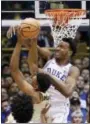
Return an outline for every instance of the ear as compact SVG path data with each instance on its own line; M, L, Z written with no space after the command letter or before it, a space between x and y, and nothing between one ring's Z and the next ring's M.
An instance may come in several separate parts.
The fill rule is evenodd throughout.
M37 76L33 76L32 81L32 85L36 91L38 88Z

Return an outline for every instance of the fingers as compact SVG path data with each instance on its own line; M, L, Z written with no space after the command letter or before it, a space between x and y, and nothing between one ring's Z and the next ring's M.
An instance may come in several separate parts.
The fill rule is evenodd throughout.
M13 31L14 36L15 34L15 27L13 27L12 29Z
M17 26L13 26L8 29L7 33L7 37L8 39L12 37L12 36L16 34L16 29L20 28L19 27L18 24Z
M46 114L49 109L51 106L49 103L46 103L45 107L42 109L42 113L45 114Z
M12 37L13 35L14 33L15 35L15 28L14 27L10 27L8 31L7 32L7 37L8 39Z
M8 39L11 38L11 26L7 32L7 37Z
M48 102L45 106L46 113L48 111L51 106Z

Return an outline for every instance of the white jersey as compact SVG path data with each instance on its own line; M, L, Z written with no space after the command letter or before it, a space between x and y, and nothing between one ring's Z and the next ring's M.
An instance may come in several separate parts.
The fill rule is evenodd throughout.
M68 114L69 110L69 98L67 98L63 95L57 90L55 88L53 85L51 85L47 92L49 93L50 97L49 101L51 105L51 112L50 112L53 117L54 117L54 114L56 117L56 113L58 115L59 113L59 116L61 112L61 114L63 113ZM68 76L71 65L72 66L69 62L68 64L64 66L60 66L57 64L55 59L50 59L52 60L49 60L46 64L43 69L45 69L43 70L51 74L57 78L59 80L65 81Z

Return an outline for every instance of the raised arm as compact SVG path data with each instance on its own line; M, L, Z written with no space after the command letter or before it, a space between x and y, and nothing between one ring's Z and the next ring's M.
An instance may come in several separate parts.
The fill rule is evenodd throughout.
M31 42L31 46L29 50L28 57L28 63L30 72L33 78L34 74L35 76L38 70L38 56L37 45L37 41L35 37L34 41L32 38L31 40L32 44Z
M43 47L43 48L37 45L38 52L42 58L43 58L47 60L49 59L52 54L50 50L48 49L50 48Z
M43 58L47 60L50 58L51 54L50 50L47 48L42 48L37 45L37 41L31 41L33 42L31 48L29 50L28 57L28 61L29 69L31 73L32 77L33 76L37 73L38 69L38 52L39 54L42 58ZM33 39L32 38L32 40L33 40Z
M69 97L72 93L76 85L76 82L79 75L79 69L76 67L72 67L70 73L65 82L63 81L58 80L57 78L49 74L50 78L51 76L52 82L51 80L52 85L54 85L57 90L62 93L65 97Z
M17 43L13 53L11 59L10 65L11 71L12 76L20 89L21 90L25 93L33 97L34 101L39 102L39 96L37 92L36 92L32 86L32 85L29 84L25 79L22 73L19 68L19 63L20 53L21 47L20 38Z
M32 48L29 48L28 58L28 62L30 73L31 71L32 77L37 71L37 67L38 63L37 65L38 53L39 53L41 57L47 60L50 58L51 54L50 50L49 49L45 47L46 48L42 48L37 45L37 41L35 41L36 39L33 40L32 38L31 43L32 41L31 45L32 43ZM19 24L18 26L10 27L7 32L7 37L10 38L14 35L12 34L17 34L17 28L19 28Z

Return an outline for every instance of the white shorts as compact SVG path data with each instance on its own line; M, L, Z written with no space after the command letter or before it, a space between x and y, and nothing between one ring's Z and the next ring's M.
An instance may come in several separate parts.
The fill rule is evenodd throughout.
M61 113L59 114L57 114L53 117L52 122L53 123L62 123L60 124L64 123L67 123L67 116L69 115Z
M69 112L69 107L68 106L64 107L66 106L62 107L57 107L57 106L54 108L51 107L47 113L47 116L52 119L49 120L52 120L52 123L67 123L67 120Z

